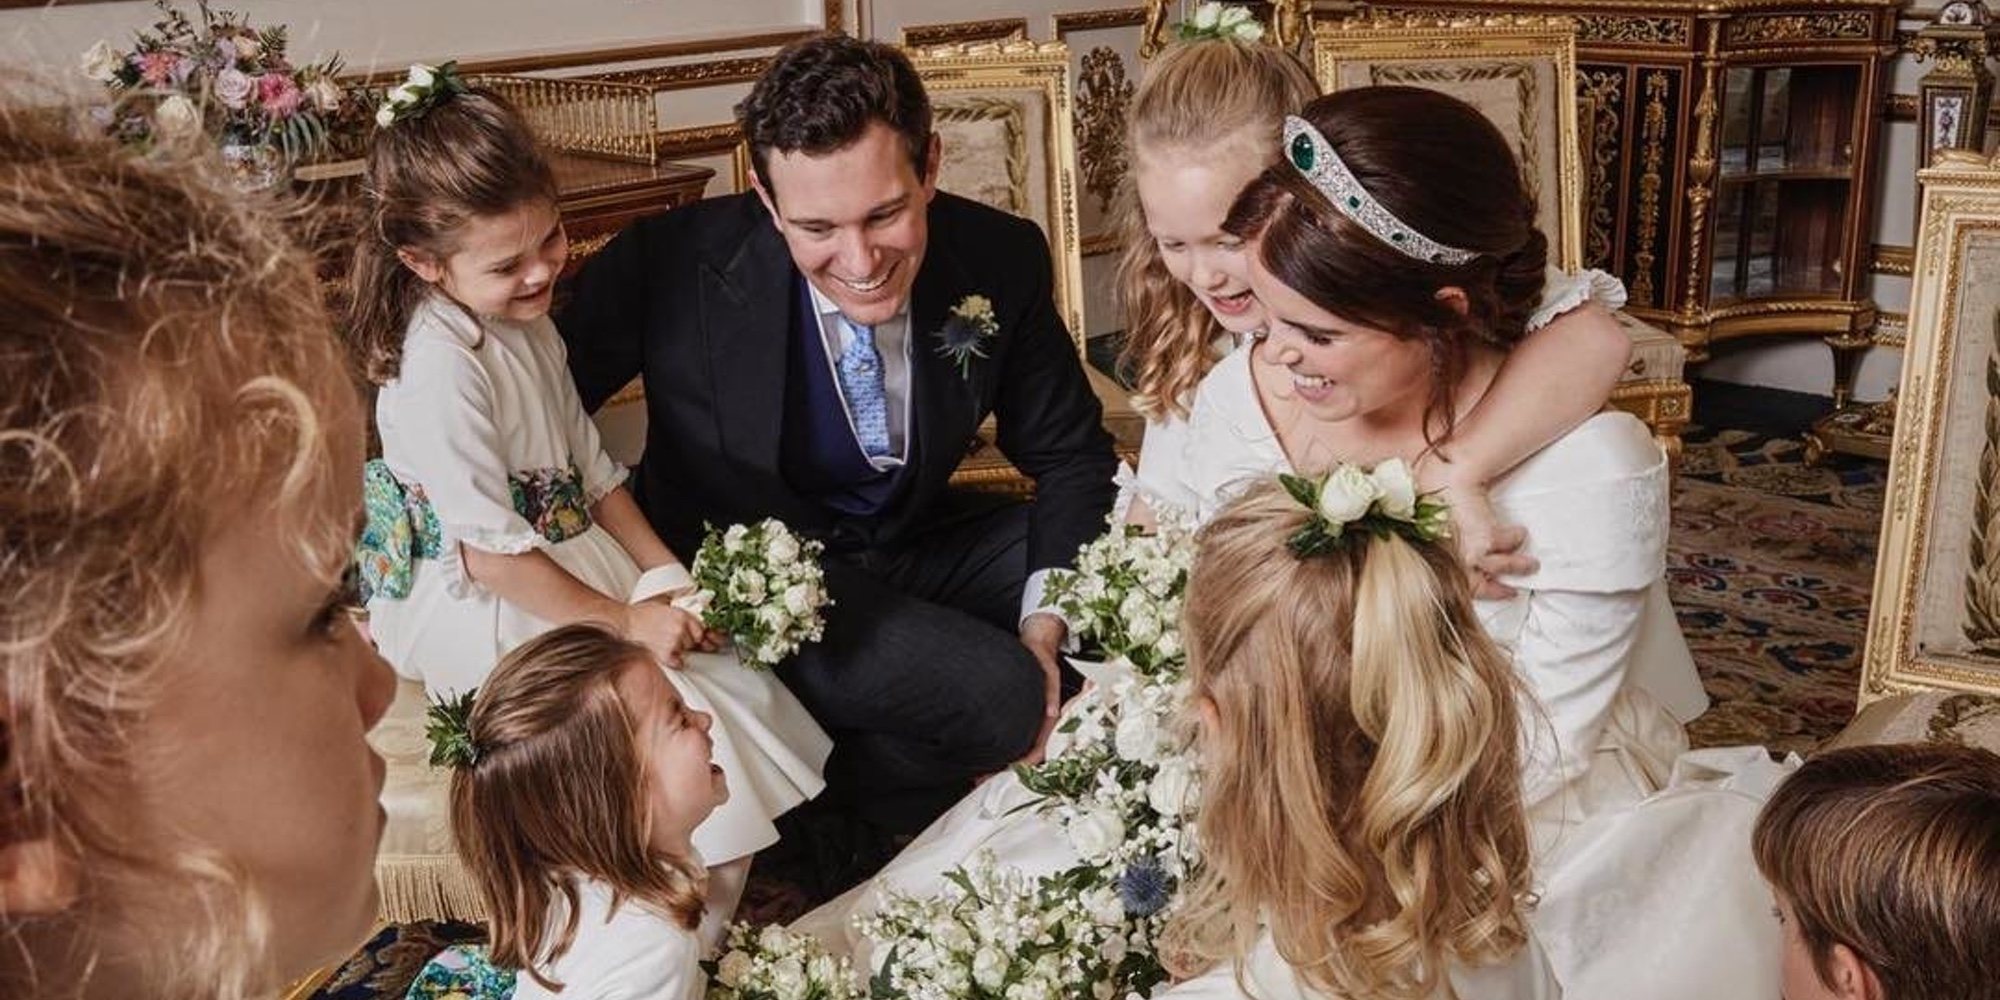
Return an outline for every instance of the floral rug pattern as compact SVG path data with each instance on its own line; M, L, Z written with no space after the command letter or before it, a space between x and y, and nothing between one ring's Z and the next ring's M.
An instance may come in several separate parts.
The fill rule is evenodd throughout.
M1882 463L1833 456L1821 468L1804 467L1801 441L1734 430L1690 430L1674 489L1672 538L1667 569L1672 599L1714 707L1689 727L1695 746L1759 743L1778 751L1807 752L1839 731L1853 713L1886 473ZM481 938L481 928L462 924L420 923L383 928L312 996L329 1000L399 997L428 957L448 945ZM753 921L788 920L814 902L790 870L807 852L754 871L739 915Z

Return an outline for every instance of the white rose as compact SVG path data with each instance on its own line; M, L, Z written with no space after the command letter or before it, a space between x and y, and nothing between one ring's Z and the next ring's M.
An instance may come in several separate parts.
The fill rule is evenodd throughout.
M722 538L724 552L735 554L741 551L748 534L748 528L741 524L733 524L726 529Z
M766 952L778 952L788 948L788 937L782 926L771 924L761 928L757 938L757 944L759 949Z
M1148 803L1156 813L1164 817L1176 817L1191 812L1194 806L1194 775L1191 767L1179 760L1169 760L1162 764L1149 784L1147 790Z
M834 984L839 978L838 965L834 958L828 955L820 955L813 958L808 964L808 975L812 982L823 984Z
M1212 29L1218 24L1222 11L1222 4L1215 2L1204 2L1197 7L1193 18L1193 25L1199 29Z
M725 987L734 988L740 983L753 965L752 958L740 951L731 951L718 964L716 978L719 983Z
M431 67L421 64L413 64L410 68L406 85L418 88L431 88L436 81L435 70Z
M1232 32L1233 37L1242 42L1252 44L1259 42L1265 37L1265 31L1264 26L1254 21L1247 21L1236 26Z
M1072 845L1084 860L1095 863L1107 860L1124 842L1125 830L1122 818L1109 810L1097 809L1079 818L1070 824L1067 832Z
M1409 520L1415 516L1416 486L1407 465L1399 457L1380 462L1369 475L1379 493L1382 513L1398 519Z
M418 100L418 95L406 85L399 85L388 91L387 96L388 103L392 106L400 109L414 105Z
M810 594L809 588L803 584L794 584L785 590L783 597L784 606L787 611L794 616L803 617L811 612L812 606L809 600Z
M1093 919L1102 924L1115 925L1122 923L1125 918L1124 906L1115 890L1106 887L1090 892L1082 901Z
M387 128L393 125L395 121L395 112L393 108L385 105L379 108L374 118L379 128Z
M972 971L973 980L987 990L999 989L1004 981L1010 963L1007 955L995 947L982 947L974 956Z
M1365 514L1378 495L1377 487L1373 480L1356 465L1342 464L1331 474L1321 488L1318 506L1320 513L1335 524L1344 524L1356 520Z
M1136 762L1148 762L1156 756L1159 743L1159 731L1147 713L1128 712L1118 721L1113 742L1119 758Z
M730 586L737 596L748 604L761 604L768 595L764 575L753 569L743 568L737 570L732 576Z
M1229 29L1248 19L1250 15L1249 10L1245 7L1237 5L1228 5L1220 11L1216 24L1223 29Z
M199 131L201 122L200 113L193 103L183 95L175 94L160 102L154 112L155 124L163 135L174 137L185 136Z
M770 540L767 546L768 561L774 566L781 567L790 565L799 557L800 549L797 540L787 532L775 534Z
M1170 660L1179 656L1182 651L1182 642L1177 628L1168 628L1163 630L1161 635L1154 645L1155 652L1161 660Z
M1159 638L1162 630L1159 621L1150 613L1144 613L1128 621L1126 625L1127 638L1132 642L1141 645L1151 644Z
M315 108L323 113L332 113L338 110L343 102L345 94L342 88L330 78L322 76L315 80L307 88L307 93Z
M768 979L775 994L783 1000L805 1000L810 988L803 965L797 958L787 957L774 963L771 968Z
M80 60L82 71L87 78L102 83L109 83L116 79L117 73L123 62L118 53L104 40L99 40L83 53Z

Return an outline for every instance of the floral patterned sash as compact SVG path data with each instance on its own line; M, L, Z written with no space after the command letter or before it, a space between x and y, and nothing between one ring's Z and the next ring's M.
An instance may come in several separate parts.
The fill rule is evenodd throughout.
M405 484L397 479L382 460L374 459L365 464L363 497L366 520L356 552L363 602L377 596L401 600L411 592L416 559L439 558L445 550L440 520L420 484ZM580 472L572 465L561 468L540 468L510 474L508 484L512 507L544 538L556 544L584 534L592 525Z

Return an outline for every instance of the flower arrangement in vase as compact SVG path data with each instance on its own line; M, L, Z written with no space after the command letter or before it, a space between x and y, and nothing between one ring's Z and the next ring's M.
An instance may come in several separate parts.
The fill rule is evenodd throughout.
M216 142L239 187L253 190L276 184L290 165L325 148L333 131L367 115L363 100L338 82L339 56L297 66L287 58L288 35L284 26L253 27L238 13L212 10L206 0L197 0L193 19L168 0L155 0L162 15L149 31L139 32L131 51L121 51L100 40L81 56L84 74L108 87L114 101L94 114L98 124L122 141L141 148L205 135Z

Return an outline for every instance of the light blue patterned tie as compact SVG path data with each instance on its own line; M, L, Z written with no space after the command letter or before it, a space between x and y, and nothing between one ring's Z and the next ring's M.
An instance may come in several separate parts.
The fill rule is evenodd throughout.
M836 365L842 394L847 402L859 445L870 458L890 455L885 379L881 355L874 344L874 328L850 322L843 314L839 320L852 336Z

